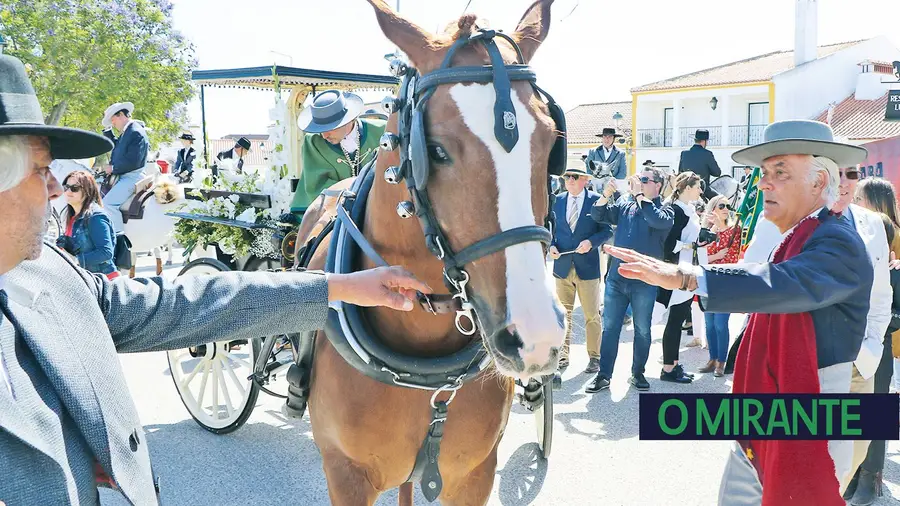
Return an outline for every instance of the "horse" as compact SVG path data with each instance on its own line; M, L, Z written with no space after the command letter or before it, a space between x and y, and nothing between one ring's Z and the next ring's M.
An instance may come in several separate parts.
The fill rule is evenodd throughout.
M449 378L438 388L408 387L409 377L388 368L361 372L365 364L351 364L338 344L337 312L329 309L329 324L315 336L310 381L309 407L314 441L321 452L331 503L338 506L370 505L386 490L400 487L399 505L412 505L413 479L420 479L425 498L450 506L487 504L497 467L497 453L514 397L514 382L555 373L565 331L564 313L544 264L550 235L545 228L553 220L548 195L549 173L561 174L565 164L564 118L560 107L523 72L503 73L513 62L528 63L548 34L552 0L538 0L527 9L513 33L492 32L477 25L475 15L464 15L441 35L432 35L392 10L384 0L369 0L384 36L405 53L420 79L441 68L469 69L480 77L460 78L458 73L439 83L433 82L412 117L402 111L406 94L401 87L400 99L386 99L391 112L359 223L363 242L387 264L403 266L436 290L409 313L382 308L356 308L387 354L407 356L413 361L436 363L443 357L475 348L481 360L474 376ZM307 268L324 270L347 235L338 235L337 226L314 250ZM320 197L332 210L305 214L300 229L313 230L328 214L342 216L341 199ZM352 269L366 269L378 265L375 259L356 255ZM348 234L352 224L341 216L342 233ZM439 300L456 311L436 310ZM453 296L437 293L442 286ZM405 66L395 60L391 69Z
M133 198L139 198L143 201L141 217L131 217L124 223L123 232L131 243L132 259L132 267L129 274L134 278L137 253L152 251L156 260L156 274L160 275L163 270L161 248L166 247L168 252L167 265L171 265L173 261L174 240L173 233L177 218L170 217L165 214L174 211L183 203L186 185L179 185L171 175L157 173L138 184ZM131 198L122 205L123 210L131 208Z

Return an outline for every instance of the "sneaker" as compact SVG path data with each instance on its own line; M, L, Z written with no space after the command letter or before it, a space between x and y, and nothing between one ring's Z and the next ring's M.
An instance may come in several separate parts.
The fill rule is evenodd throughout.
M699 338L695 337L691 341L686 344L685 347L691 348L692 347L700 347L702 343L701 342ZM688 335L693 335L689 331Z
M643 374L633 374L629 381L632 385L636 387L640 391L645 391L649 390L650 386L649 382L646 379Z
M703 373L710 373L715 371L717 367L717 361L715 360L709 360L706 365L698 369L698 372Z
M696 376L692 373L686 372L681 364L676 364L675 366L675 370L679 372L680 375L688 377L692 379Z
M609 379L602 375L598 374L595 378L585 389L585 393L596 393L609 388L610 384Z
M598 358L590 358L589 363L583 373L590 374L594 374L600 371L600 362Z
M661 381L686 384L693 382L692 378L679 373L678 369L674 369L670 372L666 372L665 369L661 369L660 378Z
M623 327L627 327L633 324L633 317L631 316L626 315L623 320Z

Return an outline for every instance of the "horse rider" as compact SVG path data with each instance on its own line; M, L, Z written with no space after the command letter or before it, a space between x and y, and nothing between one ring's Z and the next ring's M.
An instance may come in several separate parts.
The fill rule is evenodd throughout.
M103 198L104 208L109 215L116 233L123 232L123 222L120 207L133 193L136 185L145 175L145 169L149 147L149 140L143 122L133 120L132 116L135 106L130 102L114 103L106 109L102 123L104 127L103 135L112 141L115 145L110 158L110 164L104 168L107 175L117 176L117 180ZM113 132L113 127L120 133L118 139Z
M626 160L625 153L617 149L615 145L615 139L623 135L616 133L615 128L603 128L601 133L596 135L601 138L601 145L589 151L585 161L588 171L592 173L595 178L601 179L610 176L622 180L626 179L627 175Z
M251 142L245 137L240 137L236 142L233 148L218 153L216 157L217 161L212 167L212 174L214 179L217 178L219 171L223 168L219 167L218 161L225 160L236 160L235 169L237 174L242 174L242 170L244 165L244 156L248 154L251 148Z
M681 152L678 173L689 171L693 172L701 177L705 185L705 189L704 196L707 201L719 194L716 191L710 188L710 176L720 177L721 170L712 152L706 148L709 138L709 131L704 129L698 129L695 133L695 144L689 149Z
M302 148L302 173L291 206L291 213L300 217L323 190L344 179L356 176L360 169L375 157L381 137L386 127L386 120L360 117L365 109L363 100L356 94L330 89L317 95L310 106L301 112L298 119L299 127L306 133Z
M175 166L172 173L177 177L180 183L187 183L191 181L193 176L193 164L196 158L197 151L192 147L195 138L191 133L187 132L182 134L179 138L184 147L178 151Z

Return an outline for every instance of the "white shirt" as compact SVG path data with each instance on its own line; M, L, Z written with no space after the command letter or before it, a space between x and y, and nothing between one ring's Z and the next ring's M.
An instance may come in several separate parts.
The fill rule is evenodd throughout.
M354 127L346 137L340 141L340 144L343 148L349 154L353 153L359 149L359 138L357 133L359 129L358 123L354 121Z
M607 161L608 161L611 154L613 147L607 148L606 146L602 146L602 148L604 152L604 156Z

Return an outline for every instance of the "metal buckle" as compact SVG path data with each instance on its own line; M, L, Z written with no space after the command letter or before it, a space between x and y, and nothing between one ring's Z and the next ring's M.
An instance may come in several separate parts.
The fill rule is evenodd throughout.
M444 385L436 390L431 397L430 404L433 409L437 409L437 398L440 393L446 391L451 393L448 399L444 404L449 406L454 399L458 391L462 386L465 375L461 375L455 379L453 383Z
M452 297L460 300L461 309L456 312L455 323L457 330L462 334L466 336L474 335L477 330L477 326L474 315L474 306L469 302L466 289L467 284L469 281L469 275L465 270L461 269L460 270L464 277L462 280L458 281L452 278L445 272L445 276L453 285L457 292ZM469 326L463 325L463 319L469 320Z
M426 304L427 308L428 311L434 315L438 314L435 309L433 305L429 296L425 294L421 294Z

